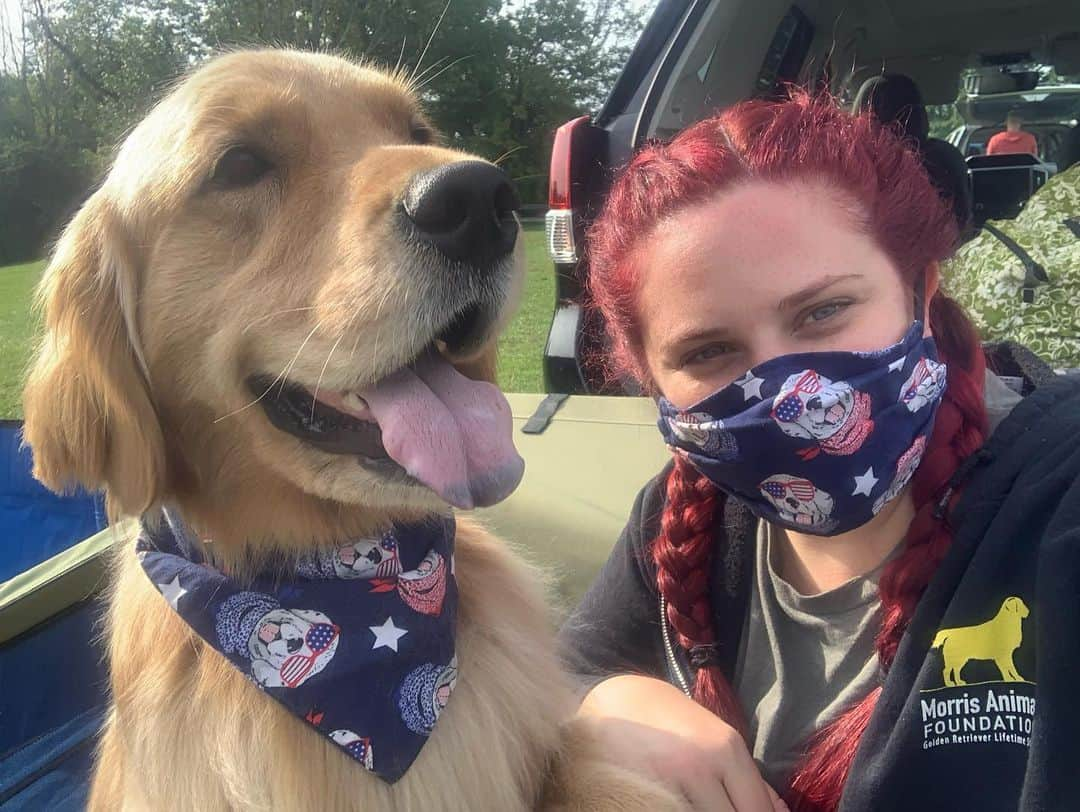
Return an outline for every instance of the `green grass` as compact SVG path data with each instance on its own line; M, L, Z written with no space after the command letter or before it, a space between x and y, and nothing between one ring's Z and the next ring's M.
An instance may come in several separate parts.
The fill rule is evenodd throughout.
M527 262L526 282L520 308L501 341L498 374L500 386L507 392L543 392L542 356L555 299L553 267L545 249L543 224L528 223L524 226ZM0 418L21 418L21 387L30 356L36 326L31 307L32 291L44 267L44 261L0 267Z
M543 392L542 357L555 302L555 281L553 265L545 247L544 227L542 223L525 223L524 230L526 257L526 281L521 303L517 313L500 342L499 353L498 382L501 388L509 392Z
M31 306L33 288L40 277L45 262L38 261L19 265L0 267L0 418L15 418L21 416L21 386L29 360L36 327L36 323Z

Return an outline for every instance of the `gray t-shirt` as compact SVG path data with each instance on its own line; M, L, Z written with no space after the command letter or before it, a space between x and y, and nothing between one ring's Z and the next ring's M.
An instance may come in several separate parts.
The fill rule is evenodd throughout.
M817 595L802 595L778 575L775 568L778 530L763 520L758 525L755 580L735 674L735 688L748 719L752 753L767 780L776 788L784 788L809 736L867 694L879 680L879 668L873 641L880 626L880 606L877 581L884 563L871 572Z
M880 674L874 639L880 626L879 576L887 561L899 552L900 542L877 568L826 592L814 595L801 595L775 572L778 530L764 521L758 523L755 576L748 615L741 639L734 686L749 722L753 755L767 781L777 789L785 787L810 736L863 697L880 682ZM1001 378L987 372L985 394L991 432L1021 399Z

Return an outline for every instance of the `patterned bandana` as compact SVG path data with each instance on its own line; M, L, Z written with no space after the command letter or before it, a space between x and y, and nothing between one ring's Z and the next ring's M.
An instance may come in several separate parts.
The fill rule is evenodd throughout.
M722 490L746 502L757 517L800 532L823 536L838 535L867 523L906 486L921 461L946 382L946 365L939 363L933 338L923 338L923 324L916 321L900 342L876 353L832 352L792 354L767 361L690 408L681 411L661 397L658 427L672 451L683 456Z
M166 510L161 525L144 525L135 549L145 572L175 611L208 643L264 691L387 782L397 782L415 760L455 687L458 672L454 646L457 594L453 558L454 518L441 516L423 524L394 527L379 538L357 540L290 566L274 568L243 586L209 563L189 530L174 513Z

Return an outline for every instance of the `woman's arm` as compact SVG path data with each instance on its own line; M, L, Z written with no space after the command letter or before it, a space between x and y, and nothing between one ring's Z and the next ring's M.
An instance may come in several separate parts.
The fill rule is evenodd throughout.
M691 809L748 812L772 812L787 809L761 776L742 738L735 730L666 681L667 670L659 619L659 600L648 546L657 533L668 467L639 492L628 523L596 580L559 633L560 650L566 663L588 689L578 715L614 760L654 777L682 794Z

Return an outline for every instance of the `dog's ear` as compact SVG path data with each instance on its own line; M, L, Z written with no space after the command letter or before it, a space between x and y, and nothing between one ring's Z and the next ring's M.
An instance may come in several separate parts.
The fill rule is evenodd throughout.
M88 201L64 231L36 293L44 324L44 334L23 393L25 441L33 451L35 477L56 492L80 485L91 490L106 488L110 513L136 515L151 507L161 494L165 473L165 451L161 427L152 402L135 332L135 270L130 243L124 238L117 214L101 190Z

